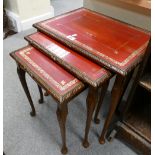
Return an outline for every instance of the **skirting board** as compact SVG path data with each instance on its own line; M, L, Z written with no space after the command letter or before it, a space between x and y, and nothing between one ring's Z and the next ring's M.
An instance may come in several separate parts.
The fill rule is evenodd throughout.
M12 28L15 32L19 32L32 28L32 25L37 22L48 19L48 18L52 18L54 15L54 9L52 5L51 7L51 11L47 13L34 17L24 20L21 21L20 16L17 14L11 11L6 9L6 12L11 22Z

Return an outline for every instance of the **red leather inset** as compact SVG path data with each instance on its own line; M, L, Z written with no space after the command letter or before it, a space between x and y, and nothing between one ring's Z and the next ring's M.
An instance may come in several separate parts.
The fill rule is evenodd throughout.
M116 67L124 71L128 70L133 64L137 61L138 57L143 55L149 39L151 35L141 30L115 20L94 12L83 8L68 13L61 16L50 19L37 24L35 25L43 28L42 31L49 32L50 35L56 34L57 38L61 37L71 43L70 46L75 45L85 50L92 55L96 56L103 61L99 62L108 67L110 66L112 70ZM91 55L87 54L85 55L89 57ZM91 57L93 60L92 56Z
M36 74L50 87L55 90L58 94L62 95L70 91L75 87L81 83L79 80L66 71L61 67L54 62L46 56L31 46L27 46L27 47L23 49L16 52L15 54L21 61L27 65L30 70Z
M109 76L109 72L104 69L98 65L89 60L65 46L51 38L46 35L45 35L42 33L38 32L28 36L27 39L31 38L32 43L34 42L38 45L43 47L43 48L48 50L49 51L61 60L66 64L67 64L73 68L77 70L82 74L78 76L84 77L83 76L87 77L93 81L95 81L99 79L100 78L104 77L104 78Z

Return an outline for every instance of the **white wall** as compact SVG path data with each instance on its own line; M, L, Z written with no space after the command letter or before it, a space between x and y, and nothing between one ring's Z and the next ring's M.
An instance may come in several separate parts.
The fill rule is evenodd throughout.
M14 26L15 31L19 32L27 29L31 28L33 23L40 22L38 21L44 20L48 18L50 18L54 16L54 10L50 3L50 0L5 0L5 6L7 13L10 18L12 22L13 28Z
M51 11L50 4L50 0L17 0L18 2L20 16L22 20L28 19L29 18L36 17L36 16L44 14Z
M11 11L18 14L19 12L17 5L18 5L17 2L17 0L5 0L4 2L5 8L6 8Z

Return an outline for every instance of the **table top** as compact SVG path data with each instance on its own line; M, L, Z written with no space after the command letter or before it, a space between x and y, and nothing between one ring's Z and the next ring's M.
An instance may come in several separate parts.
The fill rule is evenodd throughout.
M141 61L144 54L150 38L150 33L121 22L87 9L81 8L70 12L50 19L34 24L34 27L50 36L54 37L63 43L74 49L78 52L93 60L103 66L115 72L123 75L127 75L130 70L132 69Z
M28 41L34 46L40 50L41 52L46 54L59 64L70 72L74 74L74 75L90 85L94 87L96 87L100 86L109 78L111 74L106 70L100 66L93 62L87 59L69 48L63 45L55 40L40 32L37 32L26 37L24 38Z
M49 58L43 54L33 47L31 46L27 46L27 47L20 49L19 50L12 53L11 54L11 55L18 63L19 64L24 67L29 74L40 82L45 88L49 90L49 91L58 102L59 100L59 103L63 102L65 100L69 100L67 99L71 98L79 92L84 88L84 84L76 78L61 67Z

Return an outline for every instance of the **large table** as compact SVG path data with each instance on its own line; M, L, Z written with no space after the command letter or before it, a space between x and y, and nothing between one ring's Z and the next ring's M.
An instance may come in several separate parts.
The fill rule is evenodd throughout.
M149 32L143 30L121 22L100 14L84 8L78 9L57 17L40 22L34 25L38 30L54 38L64 44L75 50L82 55L92 60L101 66L106 68L117 75L112 91L112 95L111 104L109 110L99 141L101 143L105 142L104 138L107 130L110 124L112 117L124 91L127 82L128 77L130 74L142 60L150 38Z

